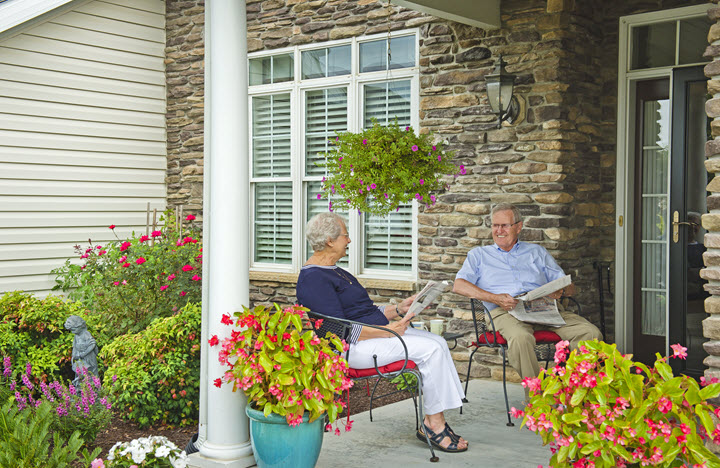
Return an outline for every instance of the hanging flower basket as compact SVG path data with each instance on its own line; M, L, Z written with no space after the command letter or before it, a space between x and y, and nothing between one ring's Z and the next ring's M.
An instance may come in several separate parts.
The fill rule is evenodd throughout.
M316 198L328 198L330 210L347 208L382 216L397 210L400 205L415 199L427 205L432 205L437 201L434 192L447 188L441 176L448 175L465 174L464 166L457 166L451 162L452 152L445 152L443 142L433 143L430 134L416 135L411 126L400 128L397 121L384 127L374 120L372 127L359 133L338 133L331 150L323 154L325 160L317 164L327 169L328 177L323 179L322 191Z

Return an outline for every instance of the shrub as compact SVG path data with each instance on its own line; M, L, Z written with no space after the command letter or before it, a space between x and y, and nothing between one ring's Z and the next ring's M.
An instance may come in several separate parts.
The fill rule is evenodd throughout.
M36 382L72 378L71 362L73 334L64 329L64 323L70 315L78 315L86 321L88 328L100 347L108 342L107 328L101 316L89 314L82 304L75 302L69 302L58 296L48 296L41 299L29 294L18 292L9 292L0 297L0 352L4 357L9 356L16 362L32 362L35 373ZM17 367L12 374L15 379L20 378L23 369Z
M150 236L134 234L127 241L118 239L105 245L96 245L90 240L87 248L76 246L76 251L80 258L80 266L69 260L63 266L52 271L57 275L55 289L60 289L68 293L71 298L81 301L95 313L102 314L109 323L114 337L129 332L134 333L144 329L153 319L170 316L189 302L199 302L201 298L201 277L202 249L191 228L183 229L183 223L176 225L173 214L169 211L164 214L165 226L160 230L153 231ZM195 216L189 215L184 221L192 221Z
M13 401L7 401L0 409L0 466L5 467L30 468L41 467L53 467L60 468L70 466L89 466L91 460L99 454L102 449L96 448L91 454L85 449L79 454L83 441L76 430L67 440L56 432L51 438L52 408L48 405L40 405L35 412L28 409L21 411L16 408Z
M99 378L91 375L86 375L78 390L59 381L41 382L37 386L33 384L32 371L32 365L28 363L21 378L21 383L11 379L10 369L11 365L10 359L6 358L3 363L4 371L0 381L0 390L4 389L12 395L19 411L27 409L34 411L43 406L51 407L51 429L62 437L69 439L76 430L82 439L89 442L94 441L98 433L107 427L111 418L111 406L106 397Z
M105 385L112 377L117 376L117 383L111 390L114 405L124 417L134 420L142 427L157 424L177 425L181 426L195 424L197 420L199 393L201 309L200 304L190 304L186 305L177 315L155 321L145 330L139 333L120 336L102 350L101 357L104 361L110 363L105 374Z

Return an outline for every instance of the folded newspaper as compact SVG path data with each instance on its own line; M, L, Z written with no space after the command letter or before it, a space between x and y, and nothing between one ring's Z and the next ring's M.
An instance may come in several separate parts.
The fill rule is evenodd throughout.
M450 285L447 281L437 282L430 280L426 285L416 296L408 311L408 314L417 315L424 309L434 302L438 295L447 290Z
M566 323L559 313L557 306L556 301L545 296L571 284L571 278L569 274L565 276L550 282L522 295L516 297L518 304L509 313L520 321L536 324L557 327L565 325Z

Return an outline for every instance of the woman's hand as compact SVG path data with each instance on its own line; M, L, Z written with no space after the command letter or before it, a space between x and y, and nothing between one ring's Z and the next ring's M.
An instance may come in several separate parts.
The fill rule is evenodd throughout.
M405 299L400 303L397 306L397 310L399 314L404 316L408 311L414 300L416 296L417 295L413 295Z
M390 329L398 334L398 335L403 336L409 325L409 320L403 319L402 320L390 322L385 328ZM387 337L394 337L394 335L388 332Z

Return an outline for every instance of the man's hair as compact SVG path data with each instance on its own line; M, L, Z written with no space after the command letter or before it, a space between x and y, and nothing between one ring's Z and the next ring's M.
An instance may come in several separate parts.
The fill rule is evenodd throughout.
M511 211L513 214L513 222L517 223L522 221L522 217L520 212L518 208L514 205L510 203L501 203L494 205L491 211L491 220L494 215L499 212L504 211Z
M336 239L342 233L341 222L344 222L343 218L334 212L323 212L312 217L308 222L306 228L306 238L315 252L321 251L325 249L327 241Z

